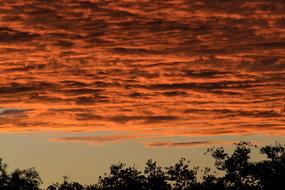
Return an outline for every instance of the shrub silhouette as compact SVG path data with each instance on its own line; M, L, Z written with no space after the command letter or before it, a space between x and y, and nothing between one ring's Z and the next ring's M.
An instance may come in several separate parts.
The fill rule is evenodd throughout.
M72 181L68 178L64 177L63 182L50 185L46 190L283 190L285 186L285 146L280 144L270 145L265 146L260 149L260 153L268 158L264 160L254 162L250 160L250 153L255 146L248 142L241 142L236 144L232 154L227 153L223 147L209 148L206 153L210 153L214 160L215 169L204 168L202 179L197 179L198 167L190 168L189 163L185 158L181 158L178 162L171 166L163 168L157 165L155 161L151 160L147 161L146 165L143 172L134 167L129 167L122 163L110 166L110 173L100 176L97 183L90 185L84 186L77 182ZM18 169L10 173L7 172L7 166L0 158L0 190L39 190L42 183L41 179L37 171L33 168L26 169L22 170Z

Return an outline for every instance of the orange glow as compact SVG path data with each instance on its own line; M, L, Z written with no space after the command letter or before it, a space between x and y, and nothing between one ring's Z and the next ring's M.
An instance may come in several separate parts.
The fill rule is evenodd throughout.
M191 142L183 144L161 141L162 138L173 137L256 135L285 135L285 64L284 5L278 1L266 1L238 2L221 4L206 0L189 2L184 0L160 1L156 0L150 3L146 1L100 1L63 0L59 1L2 1L0 5L0 133L73 133L73 137L52 138L53 141L99 143L135 140L141 143L145 137L154 141L146 146L160 146L160 142L166 146L195 145L200 143ZM83 138L77 137L82 133L95 133L101 131L118 132L122 135L103 140L106 136L87 136Z

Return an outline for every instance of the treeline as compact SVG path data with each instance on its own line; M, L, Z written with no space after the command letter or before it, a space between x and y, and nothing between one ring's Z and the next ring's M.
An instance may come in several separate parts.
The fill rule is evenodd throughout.
M226 152L223 147L213 148L208 149L206 153L210 154L214 159L214 164L216 169L212 170L208 168L201 170L198 167L191 168L188 160L182 158L172 166L163 168L157 165L155 161L149 160L146 164L143 172L134 167L127 166L121 163L110 166L110 173L99 177L96 184L84 186L77 182L70 181L66 176L62 183L56 183L48 186L47 190L285 190L285 145L278 144L265 146L259 149L261 154L266 156L266 159L254 162L250 160L250 154L253 148L258 148L247 141L235 144L234 152L230 154ZM10 173L6 172L7 165L0 160L0 190L39 190L42 183L39 173L33 168L23 170L17 169ZM202 178L198 180L197 173L201 171L203 172Z

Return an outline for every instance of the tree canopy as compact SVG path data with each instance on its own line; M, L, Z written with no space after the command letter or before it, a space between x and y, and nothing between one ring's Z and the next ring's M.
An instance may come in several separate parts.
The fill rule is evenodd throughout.
M182 158L175 164L165 168L158 166L156 161L151 160L147 160L144 171L140 171L134 166L130 166L120 163L110 166L110 171L109 173L99 177L96 183L89 185L81 185L80 183L72 181L66 176L61 183L55 183L47 187L47 190L283 190L285 186L285 145L277 144L264 146L259 149L261 155L265 155L266 159L258 161L251 161L250 156L252 149L257 147L248 142L240 142L235 145L233 153L227 153L223 147L213 147L208 149L206 153L210 154L214 159L214 169L206 168L201 170L197 167L191 168L188 160ZM0 158L0 190L41 190L41 186L42 182L39 174L35 168L23 169L25 170L17 169L11 173L7 172L7 165ZM198 179L197 175L199 171L203 172L202 178Z

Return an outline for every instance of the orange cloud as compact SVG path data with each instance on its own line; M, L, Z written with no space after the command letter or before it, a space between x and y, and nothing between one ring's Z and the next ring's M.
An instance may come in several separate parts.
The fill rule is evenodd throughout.
M162 141L158 141L156 142L152 142L146 143L146 146L149 147L184 147L201 146L205 147L203 146L216 145L221 145L232 144L232 142L224 142L204 141L186 141L180 142Z
M71 137L67 137L51 139L50 140L54 142L65 142L82 143L86 143L95 145L107 143L119 143L124 141L141 139L152 138L155 136L139 135L134 135L136 134L131 135L127 135L121 134L123 135L110 135L92 136L85 136Z
M39 132L48 133L67 132L76 133L110 131L136 134L132 136L121 137L122 140L139 139L145 136L159 136L163 137L180 136L211 136L256 134L284 136L285 132L284 108L285 78L284 30L285 10L279 1L263 1L220 3L207 0L189 2L181 0L169 1L115 1L75 0L41 1L2 1L0 5L0 133L24 133ZM101 142L100 137L90 138L83 142ZM75 138L64 141L77 141ZM165 146L177 146L171 143Z

